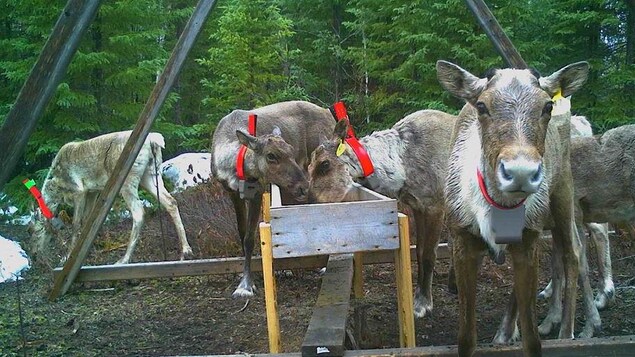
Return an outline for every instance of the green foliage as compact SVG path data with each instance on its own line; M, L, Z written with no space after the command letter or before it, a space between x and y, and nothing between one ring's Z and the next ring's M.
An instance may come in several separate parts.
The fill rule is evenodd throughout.
M185 151L205 150L218 121L235 108L246 109L285 100L307 100L326 107L338 100L346 101L354 127L359 135L388 127L406 115L420 109L431 108L456 113L464 103L441 90L436 78L435 62L439 59L452 61L477 74L505 64L462 0L435 2L420 0L326 0L317 2L305 0L228 0L219 3L212 13L153 127L166 137L165 159ZM104 2L30 140L23 158L14 173L15 179L4 187L8 197L24 210L32 201L21 186L21 178L43 175L58 149L66 142L133 127L196 3L192 0L119 0ZM573 96L573 110L590 118L597 132L632 122L635 114L635 64L626 49L635 47L635 24L629 21L635 14L631 3L620 0L560 0L528 1L490 0L488 5L505 31L529 65L547 74L575 61L586 60L592 64L591 76L581 91ZM0 124L9 111L65 3L61 0L6 0L0 5Z

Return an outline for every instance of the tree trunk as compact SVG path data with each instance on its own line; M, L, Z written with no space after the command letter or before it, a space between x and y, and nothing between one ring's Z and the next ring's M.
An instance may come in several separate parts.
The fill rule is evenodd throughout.
M635 0L626 0L627 13L626 28L626 52L625 65L631 65L635 64Z
M341 36L342 14L342 6L337 3L333 5L333 20L332 25L334 33L334 36L338 43L337 47L341 46ZM333 54L335 59L334 75L335 95L334 101L338 101L341 96L340 90L341 80L342 82L341 73L341 67L340 54L336 52Z

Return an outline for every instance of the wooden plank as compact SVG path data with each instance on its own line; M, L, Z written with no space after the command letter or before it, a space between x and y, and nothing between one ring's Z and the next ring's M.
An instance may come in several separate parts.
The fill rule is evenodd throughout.
M399 249L395 251L395 265L396 279L399 321L400 343L400 347L415 347L416 341L414 318L412 281L411 260L409 246L409 226L408 217L400 212L399 217L399 225L400 245L405 249Z
M260 230L263 272L267 323L269 344L270 353L279 353L281 349L280 328L277 305L276 283L273 271L272 239L270 223L260 223Z
M117 195L141 149L155 119L159 112L193 45L216 1L200 0L178 41L145 106L113 170L113 174L108 180L86 224L82 227L80 236L72 250L61 273L57 276L48 299L53 300L66 292L77 275L86 256Z
M357 183L353 183L354 187L353 191L347 195L348 197L346 202L357 201L382 200L391 200L391 198L380 194L361 185Z
M15 166L21 158L30 136L55 91L62 80L84 34L89 27L101 3L101 0L69 0L62 11L47 40L36 62L32 68L0 130L0 141L2 145L0 152L0 191L13 173Z
M542 357L607 357L611 356L620 357L632 356L635 345L635 335L582 339L570 340L542 340ZM400 348L365 350L348 350L344 352L344 357L456 357L458 353L457 346L435 346L411 348ZM477 347L474 357L512 357L522 356L522 349L519 343L508 346L493 346L489 344L482 344ZM250 354L250 357L299 357L301 353L284 353L282 354ZM216 355L224 357L246 357L243 355ZM199 357L210 357L215 355L204 355Z
M542 357L605 357L609 356L616 357L622 357L633 356L633 350L635 346L635 335L602 338L553 340L542 340ZM456 345L449 346L439 346L408 348L345 351L344 357L431 357L457 357L458 349ZM489 344L478 345L473 357L515 357L522 356L522 347L519 342L512 345L496 346Z
M502 56L508 67L523 69L528 67L526 63L505 33L500 25L483 0L466 0L467 5L473 13L481 26L493 44L498 53Z
M90 282L161 278L168 278L188 276L213 275L239 273L243 271L244 257L239 257L204 259L197 260L133 263L122 265L85 266L81 268L75 280L77 282ZM325 267L329 256L308 256L309 257L275 259L274 264L274 270L308 269ZM392 251L377 251L363 254L363 265L394 263L394 255ZM439 245L437 254L439 259L449 258L448 244L443 243ZM262 262L261 257L253 257L251 266L252 272L262 272ZM63 268L54 268L53 273L55 280ZM415 248L414 244L411 248L411 259L416 259Z
M343 356L345 350L344 346L353 275L353 254L338 254L329 256L326 271L322 279L322 284L301 349L302 357L317 357Z
M281 196L280 189L277 185L273 184L271 186L271 202L270 206L275 208L282 207L282 201Z
M361 251L371 251L398 248L397 204L396 200L367 201L289 206L271 210L271 221L273 236L274 258L280 258L290 256L302 256L337 253L345 253Z
M270 222L271 217L270 213L271 203L271 197L272 199L271 193L267 192L264 192L262 196L262 205L261 203L262 211L262 218L263 222L268 223Z

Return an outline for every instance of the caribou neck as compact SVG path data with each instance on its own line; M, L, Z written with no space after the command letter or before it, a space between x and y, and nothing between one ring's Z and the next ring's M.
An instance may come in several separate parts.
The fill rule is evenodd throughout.
M406 175L402 160L405 150L405 144L396 130L392 129L378 131L364 137L359 140L367 152L373 163L375 173L365 178L359 160L351 148L347 147L344 161L347 165L350 173L354 180L373 190L390 197L397 198L406 180Z

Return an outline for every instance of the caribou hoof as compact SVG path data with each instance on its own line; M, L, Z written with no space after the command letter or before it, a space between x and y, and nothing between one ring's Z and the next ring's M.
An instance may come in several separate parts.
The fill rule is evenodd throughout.
M595 305L598 310L603 310L609 307L611 302L614 300L615 296L615 291L613 287L610 288L606 289L605 289L595 297L594 302Z
M233 292L232 297L235 298L249 298L253 297L254 293L254 291L252 290L246 289L239 287Z
M247 278L243 277L243 278L238 286L235 290L232 295L233 298L249 298L253 297L256 290L255 284L252 283L250 278Z
M596 335L600 333L602 329L600 321L592 322L587 321L587 322L584 327L582 332L578 335L578 338L591 338Z
M433 304L432 300L427 298L422 294L418 286L416 289L414 303L414 315L418 318L422 318L427 315L431 315L433 308Z
M538 298L541 299L548 299L552 296L553 292L553 286L552 288L553 281L551 280L545 288L538 294Z
M496 334L492 341L493 344L500 345L505 345L520 341L520 333L517 325L515 323L514 325L513 331L507 331L504 329L499 329Z
M119 259L114 265L120 265L127 264L129 261L129 257L128 259L124 257L124 258Z
M188 249L183 251L183 252L181 255L180 260L192 259L194 256L193 252L191 248Z
M557 319L548 315L538 327L538 331L540 335L545 336L550 334L554 326L558 325L561 321L557 321Z

